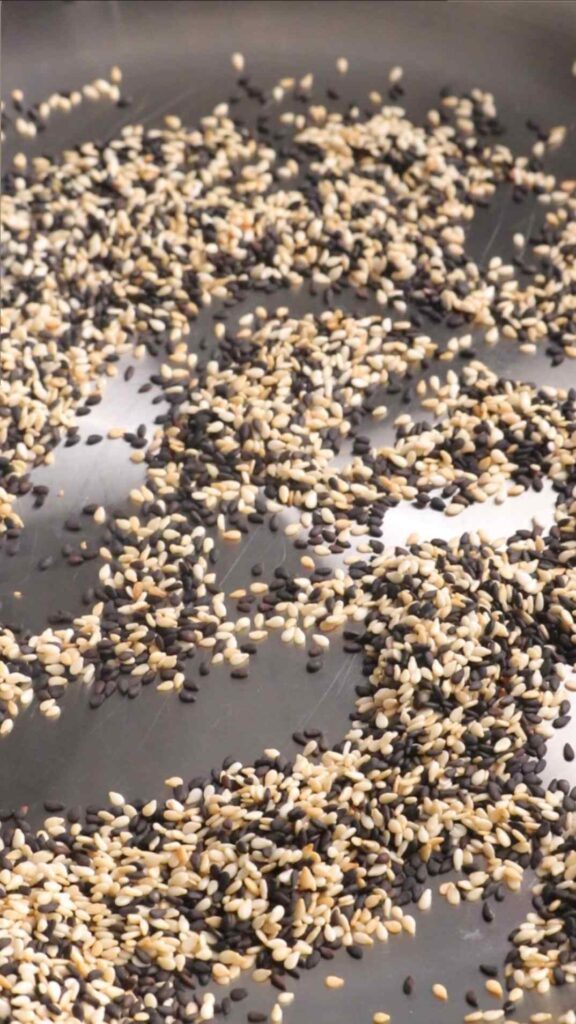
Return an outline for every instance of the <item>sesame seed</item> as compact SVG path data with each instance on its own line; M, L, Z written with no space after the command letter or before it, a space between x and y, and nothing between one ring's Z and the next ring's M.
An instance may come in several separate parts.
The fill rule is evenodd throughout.
M497 979L488 979L485 984L486 991L491 995L499 999L503 998L503 991L502 986Z
M432 992L435 998L441 1001L448 1001L448 994L447 990L443 984L439 983L435 983L432 987Z

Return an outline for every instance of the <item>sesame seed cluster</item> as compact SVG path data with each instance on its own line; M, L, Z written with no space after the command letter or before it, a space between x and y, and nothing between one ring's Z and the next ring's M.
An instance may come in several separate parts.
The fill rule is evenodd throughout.
M36 697L49 718L60 715L59 699L73 679L92 683L90 702L95 707L119 689L133 697L151 682L189 702L195 701L196 683L186 678L186 660L199 648L215 663L227 662L237 678L247 675L250 658L272 629L285 641L304 647L309 629L328 633L366 615L361 581L373 571L370 559L384 551L383 522L386 511L404 500L454 516L476 503L516 497L528 489L541 490L547 481L566 500L559 565L562 584L557 600L551 590L546 613L562 617L568 627L567 658L573 629L573 577L561 575L574 559L570 498L574 483L574 394L502 380L476 361L459 375L450 370L444 383L435 375L417 386L432 422L414 422L407 413L397 418L394 445L376 449L356 433L352 456L338 469L331 463L361 410L356 399L371 403L380 386L401 378L432 351L429 338L393 329L373 316L358 320L334 312L295 321L285 313L239 329L238 335L222 342L222 352L196 375L196 358L176 346L160 380L170 403L160 432L146 450L146 482L131 492L135 513L103 523L99 582L91 609L61 628L51 626L32 636L4 629L0 641L4 661L0 734L10 732L18 709ZM254 526L266 522L275 529L283 509L298 515L283 530L311 554L302 555L302 574L291 578L282 566L273 580L258 578L228 595L218 584L216 532L235 544ZM532 560L526 559L522 585L534 589ZM313 560L336 555L344 557L337 569ZM322 663L311 660L308 667L313 671Z
M516 157L498 139L502 131L491 95L476 89L462 98L447 94L418 126L396 105L341 114L313 102L309 81L279 83L272 98L280 103L293 88L303 108L247 128L224 103L192 130L171 116L162 130L130 126L111 142L83 144L55 159L20 160L6 179L2 210L5 273L0 352L0 527L13 542L24 528L16 500L32 488L31 470L54 458L55 445L78 440L78 415L96 401L121 355L146 347L163 355L152 381L164 401L153 438L133 435L145 471L125 516L93 510L102 537L90 611L35 634L0 628L0 735L8 735L20 710L35 699L49 719L60 716L59 699L73 680L89 683L92 707L118 691L134 698L149 683L193 704L198 688L187 663L197 650L241 679L271 631L306 652L306 670L316 672L331 641L358 655L362 676L347 736L331 746L316 728L293 737L302 748L293 758L269 748L250 766L229 757L208 779L171 779L168 800L127 799L115 792L79 819L54 802L38 830L18 810L2 820L0 846L0 1018L23 1022L194 1022L225 1015L246 993L235 984L248 969L281 992L269 1019L278 1024L291 1000L287 980L343 948L356 960L372 945L417 929L411 907L430 908L433 885L450 904L479 901L486 924L494 919L494 905L532 876L533 910L513 934L501 981L487 968L487 992L502 1002L502 1010L475 1010L465 1020L507 1020L524 992L576 981L576 790L564 779L543 783L547 746L555 731L569 724L576 634L576 391L504 380L475 358L467 326L528 353L542 344L555 364L575 354L575 183L558 183L544 170L545 141L527 157ZM554 492L554 522L495 539L478 530L447 540L409 538L404 547L385 547L385 512L405 501L453 517L471 505L509 500L547 486ZM483 268L466 251L466 228L499 187L537 195L544 209L542 228L512 264L495 257ZM218 550L265 524L286 534L303 553L298 575L280 565L271 578L256 564L245 586L228 595L218 580ZM299 317L258 305L232 328L219 319L214 350L204 360L189 349L201 308L302 285L324 290L328 310ZM398 415L391 444L376 447L361 424L386 417L385 396L416 378L424 419ZM373 298L383 312L358 317L339 307L351 293ZM447 327L449 343L433 341L421 325L426 317ZM459 354L468 357L460 372L443 367ZM438 981L432 993L443 1002L448 990ZM401 93L399 72L391 83L394 102Z
M11 508L31 466L43 462L62 433L74 433L74 411L100 374L124 346L160 333L176 342L190 333L190 320L215 299L238 300L252 290L303 284L372 290L382 305L413 303L417 309L456 328L467 322L483 327L492 343L502 334L531 349L541 342L549 346L556 360L575 353L574 181L559 183L542 169L542 156L516 157L497 140L501 129L491 95L474 89L468 97L446 96L421 126L413 124L400 107L387 106L363 120L356 106L345 115L310 102L305 113L282 112L277 132L261 122L256 135L234 120L225 102L192 130L172 116L163 130L130 126L106 145L84 143L54 162L45 157L22 158L5 179L2 206L4 276L3 283L0 443L2 447L1 523L4 529L22 525ZM465 250L466 226L504 183L520 198L533 191L552 208L533 247L534 266L523 256L516 267L494 256L484 272ZM527 281L516 280L520 269Z

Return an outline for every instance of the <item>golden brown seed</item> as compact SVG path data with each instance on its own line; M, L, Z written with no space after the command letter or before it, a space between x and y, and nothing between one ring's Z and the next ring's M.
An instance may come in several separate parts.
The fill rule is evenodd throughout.
M448 993L446 988L443 984L439 983L435 983L432 987L432 992L435 997L436 998L441 1001L448 1001Z

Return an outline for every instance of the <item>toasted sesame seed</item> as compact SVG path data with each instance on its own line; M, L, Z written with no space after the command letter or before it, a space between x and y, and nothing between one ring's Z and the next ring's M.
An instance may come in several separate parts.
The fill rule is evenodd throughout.
M448 993L446 987L440 983L435 983L432 987L432 992L436 999L443 1001L448 1001Z
M430 888L426 888L423 892L418 901L418 908L423 911L430 909L432 902L432 891Z
M503 996L503 991L502 986L497 979L488 979L485 984L486 991L491 995L497 998L501 999Z

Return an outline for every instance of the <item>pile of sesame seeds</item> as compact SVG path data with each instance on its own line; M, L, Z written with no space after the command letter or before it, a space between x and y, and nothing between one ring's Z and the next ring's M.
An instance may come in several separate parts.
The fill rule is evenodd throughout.
M274 131L266 114L253 132L234 120L226 102L191 130L171 115L164 129L124 128L119 138L102 145L86 143L64 153L61 160L17 158L14 170L5 176L2 212L4 258L2 376L1 442L3 450L2 520L6 528L20 525L10 516L11 500L30 466L42 461L60 435L75 428L70 406L124 344L167 336L174 342L187 335L199 308L216 300L237 301L248 293L309 282L337 294L344 287L372 292L380 304L405 311L407 304L455 329L469 322L484 327L489 341L513 337L523 349L546 343L555 360L574 354L574 231L576 204L573 181L558 183L542 169L542 156L516 157L498 141L501 130L491 95L474 89L468 97L445 96L421 126L412 123L400 106L385 106L364 119L356 106L344 114L311 102L303 113L282 112ZM515 267L495 257L482 269L465 250L466 227L500 187L508 186L518 198L531 192L552 206L533 245L525 239Z
M215 663L227 662L236 678L244 678L259 645L273 629L284 641L304 648L308 631L317 630L307 668L317 671L327 634L367 615L367 599L361 582L374 571L370 559L383 553L385 512L405 500L455 517L472 504L505 500L550 483L557 492L569 495L574 479L574 394L504 381L475 361L459 375L449 370L445 383L434 375L416 386L432 422L414 422L407 413L397 418L394 444L376 449L356 433L351 456L337 469L332 461L341 444L385 384L400 381L433 350L431 339L373 317L358 320L334 312L295 321L282 310L274 317L241 328L236 336L222 339L222 352L197 374L196 357L178 345L161 378L170 402L161 431L145 452L146 482L131 492L135 513L104 522L100 507L93 513L102 526L101 564L90 610L59 627L51 626L32 636L5 629L0 637L4 659L1 733L9 732L19 708L36 697L44 714L58 718L60 697L73 679L92 683L90 702L95 707L117 691L135 697L146 684L177 693L184 702L194 703L197 685L187 678L186 662L198 649ZM275 530L283 509L297 516L283 530L302 551L302 574L293 577L280 565L273 579L256 578L229 594L218 585L216 529L228 543L240 543L252 526L267 522ZM571 644L573 581L568 574L559 597L548 605L567 625L566 658ZM517 578L531 590L533 562ZM568 562L573 552L567 539L561 556ZM337 568L324 561L334 555L340 560Z
M20 164L7 180L3 210L6 273L0 387L0 512L10 541L24 528L14 501L29 489L32 467L52 458L57 441L76 437L78 411L98 399L102 377L123 352L142 346L166 352L155 382L167 403L144 455L145 480L130 496L135 510L123 517L93 511L102 530L101 563L91 612L32 636L0 630L1 735L35 695L48 718L60 715L59 697L74 678L89 683L94 707L118 690L134 697L148 683L195 701L185 662L198 648L241 678L270 629L307 651L307 668L315 672L333 632L364 659L353 724L344 740L328 750L321 736L296 736L304 749L291 760L269 749L250 767L230 759L209 780L174 781L167 801L126 800L120 793L71 824L56 806L38 832L16 813L2 823L0 951L7 1015L16 1020L191 1021L228 1013L242 970L284 989L290 976L343 948L358 959L366 947L417 927L408 905L429 906L431 877L456 872L439 890L449 903L481 901L486 922L506 889L517 890L527 869L536 873L533 912L514 934L503 980L504 1016L525 990L576 981L574 791L566 781L541 782L551 729L568 725L576 626L575 392L503 381L480 363L417 383L428 422L399 416L392 445L377 449L359 431L365 418L386 416L385 390L402 387L434 358L449 362L464 345L432 343L421 317L444 322L452 332L473 323L492 342L510 337L525 351L544 343L554 363L574 354L574 187L545 174L539 153L519 159L494 140L501 131L491 96L476 90L466 97L446 96L420 127L393 105L364 118L356 107L343 116L314 103L252 133L222 105L192 131L170 117L165 129L126 128L118 140ZM472 504L540 489L547 481L556 495L555 522L496 541L479 533L385 549L386 510L405 500L453 516ZM308 282L334 306L340 293L372 294L384 313L357 317L336 309L300 318L258 306L232 331L220 321L215 352L203 363L189 349L190 324L203 305ZM466 254L466 225L497 188L508 185L551 206L532 251L535 265L507 266L496 257L483 269ZM299 576L280 566L273 579L256 578L232 596L218 585L218 537L240 544L253 523L277 528L286 510L297 517L282 529L305 551ZM333 462L349 441L353 451L343 464ZM282 1021L281 995L270 1019ZM315 561L338 555L339 566Z

